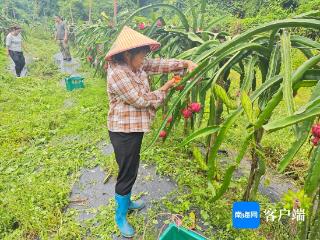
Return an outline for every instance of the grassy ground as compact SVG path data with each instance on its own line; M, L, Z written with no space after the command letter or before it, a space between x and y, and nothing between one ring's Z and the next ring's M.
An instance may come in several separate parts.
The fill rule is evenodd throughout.
M4 73L4 62L6 57L1 51L1 95L0 99L1 119L0 137L1 141L0 150L0 190L1 205L0 216L0 238L11 239L20 239L38 234L46 239L58 232L65 219L63 209L68 203L68 198L71 186L78 176L78 172L81 167L98 164L105 165L104 160L96 148L96 143L106 136L105 122L106 124L107 100L105 96L105 84L103 79L93 77L89 74L86 81L87 87L84 91L66 92L60 84L60 80L64 77L53 64L52 57L58 49L49 36L38 38L31 35L28 39L28 49L33 57L40 58L29 66L30 75L25 78L16 79L9 73ZM75 102L74 107L70 108L63 107L65 99L70 99Z
M3 49L0 54L0 181L0 238L5 240L20 239L34 239L37 235L44 239L81 239L87 235L87 239L111 239L111 235L117 232L113 220L114 201L107 206L96 210L97 216L82 225L75 221L76 210L65 211L73 183L79 178L80 169L93 167L98 164L105 169L115 165L113 157L103 157L96 145L103 140L108 141L106 118L108 109L104 78L93 76L93 70L85 66L81 70L86 76L86 88L80 91L68 92L61 86L60 81L64 77L53 63L52 56L59 50L48 33L32 30L29 35L27 46L32 56L39 59L29 66L30 75L25 78L16 79L3 70L7 64ZM174 146L183 139L182 129L176 129L165 144L159 141L153 149L142 157L143 162L156 165L158 173L172 177L179 185L176 191L148 212L148 222L140 215L131 215L130 218L142 239L156 239L157 235L154 229L156 216L163 211L182 214L184 218L184 224L188 226L191 222L190 212L194 212L203 221L204 235L211 239L295 239L287 231L286 226L279 223L263 223L258 230L234 230L231 224L231 208L234 201L240 199L247 179L243 178L231 184L231 189L222 199L214 203L207 197L213 194L207 189L206 176L193 159L189 147L177 150ZM241 136L241 127L229 139L226 148L236 147ZM272 147L279 145L287 148L280 139L272 143L273 135L265 142ZM267 208L269 203L264 197L258 196L263 209ZM151 135L147 135L143 145L150 141ZM66 106L65 100L73 102L73 106Z

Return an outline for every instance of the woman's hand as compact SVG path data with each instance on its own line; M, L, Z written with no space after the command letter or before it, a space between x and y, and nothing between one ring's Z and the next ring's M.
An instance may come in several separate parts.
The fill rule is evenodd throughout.
M188 72L191 72L199 65L190 60L185 60L185 63L188 70Z
M173 78L169 80L160 88L160 90L165 91L167 91L175 85L175 79Z

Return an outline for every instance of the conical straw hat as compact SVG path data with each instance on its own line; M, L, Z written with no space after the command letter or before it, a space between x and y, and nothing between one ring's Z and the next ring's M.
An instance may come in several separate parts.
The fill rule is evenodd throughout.
M105 58L106 60L110 61L112 57L113 56L119 53L135 48L145 46L150 46L151 51L155 51L160 48L160 43L147 37L140 33L132 29L127 26L124 26L124 27L113 44L111 48L107 54Z

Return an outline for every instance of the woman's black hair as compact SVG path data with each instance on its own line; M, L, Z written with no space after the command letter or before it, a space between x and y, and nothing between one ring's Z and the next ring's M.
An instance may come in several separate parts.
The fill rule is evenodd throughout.
M63 21L63 17L62 17L59 15L55 15L55 17L56 17Z
M14 31L19 29L23 29L18 25L15 25L11 27L10 30L10 31Z
M146 54L150 52L150 47L148 46L144 46L142 47L135 48L128 50L128 51L130 55L131 60L132 59L134 55L135 55L142 52L146 53ZM112 57L112 62L116 63L121 64L125 63L124 54L124 52L122 52L117 54Z

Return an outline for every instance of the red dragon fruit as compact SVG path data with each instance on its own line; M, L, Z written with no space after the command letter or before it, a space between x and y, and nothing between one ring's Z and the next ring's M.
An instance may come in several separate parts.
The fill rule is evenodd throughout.
M138 24L138 28L141 30L144 30L145 28L145 24L142 22Z
M318 123L319 124L315 124L312 128L312 135L316 138L320 138L320 124Z
M162 22L159 18L156 23L157 27L160 28L162 27Z
M172 122L173 118L174 117L170 116L167 121L167 124L170 124ZM164 119L168 116L166 115L164 115L163 118Z
M316 137L315 137L314 138L313 137L311 141L315 147L316 146L317 146L320 140L320 138Z
M193 113L197 113L200 112L201 108L201 104L197 102L194 102L189 104L189 108Z
M188 108L186 108L182 110L182 114L185 119L187 119L191 117L192 115L192 111Z
M165 138L167 136L167 132L165 130L161 130L163 131L160 131L159 136L161 138Z

